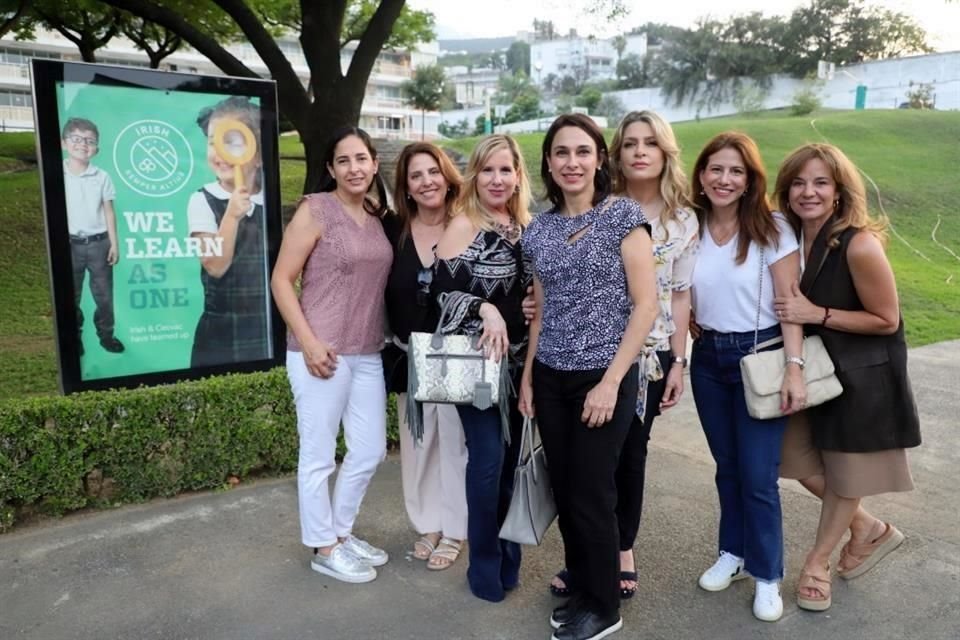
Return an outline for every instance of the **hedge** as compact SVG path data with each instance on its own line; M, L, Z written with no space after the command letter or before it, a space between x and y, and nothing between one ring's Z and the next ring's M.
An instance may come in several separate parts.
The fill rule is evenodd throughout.
M231 477L243 478L253 473L284 473L296 469L298 444L295 413L285 368L259 373L229 375L156 387L8 400L0 403L0 533L10 529L19 515L30 510L55 515L84 507L140 501L159 496L172 496L181 492L225 486ZM388 441L397 442L395 402L388 402ZM343 452L342 438L337 449Z

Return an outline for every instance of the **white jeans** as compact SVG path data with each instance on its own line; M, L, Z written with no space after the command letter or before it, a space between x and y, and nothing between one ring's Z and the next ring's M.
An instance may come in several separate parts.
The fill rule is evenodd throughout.
M459 541L467 537L467 511L465 487L465 475L467 456L464 431L455 405L423 403L423 441L415 445L406 420L406 394L397 394L397 405L403 492L407 514L416 531L421 534L437 532Z
M306 367L302 353L287 351L287 371L296 405L299 440L298 491L302 541L307 547L322 547L335 544L339 538L350 534L361 503L375 470L386 454L386 398L380 354L339 355L335 375L329 379L312 376ZM335 460L337 437L342 421L347 451L342 462L331 499L327 481L336 467Z

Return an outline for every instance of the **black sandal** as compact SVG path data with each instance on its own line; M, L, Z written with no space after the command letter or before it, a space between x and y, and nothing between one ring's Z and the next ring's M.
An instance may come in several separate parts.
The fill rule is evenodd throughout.
M620 596L622 600L627 600L633 597L637 590L638 584L638 577L636 571L620 571L620 581L631 581L635 583L632 588L620 588Z
M551 582L549 586L551 594L557 597L569 597L573 594L574 590L571 584L569 571L565 568L558 572L555 577L564 582L565 586L562 588L555 585Z

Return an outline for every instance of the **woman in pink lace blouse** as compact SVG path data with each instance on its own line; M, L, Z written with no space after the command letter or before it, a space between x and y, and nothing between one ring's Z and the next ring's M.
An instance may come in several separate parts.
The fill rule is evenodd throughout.
M366 132L348 126L334 133L325 159L326 172L318 192L303 197L286 231L272 278L272 290L280 311L289 328L287 367L297 411L299 440L298 491L303 544L314 549L312 569L345 582L367 582L377 577L375 567L387 563L387 553L352 535L352 528L367 487L386 450L386 403L382 363L384 289L394 253L380 222L386 210L386 192L378 171L377 154ZM337 436L342 422L348 448L331 497L327 482L335 467ZM296 278L302 278L299 298L295 288Z

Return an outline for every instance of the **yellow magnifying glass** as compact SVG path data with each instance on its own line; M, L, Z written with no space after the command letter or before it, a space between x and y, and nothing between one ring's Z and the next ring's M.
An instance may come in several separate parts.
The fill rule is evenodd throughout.
M243 188L244 182L242 167L253 159L257 150L257 143L253 133L247 125L237 119L229 118L217 120L213 134L213 142L217 153L225 162L234 166L235 176L235 189Z

